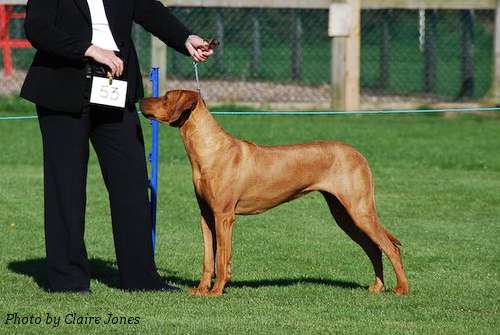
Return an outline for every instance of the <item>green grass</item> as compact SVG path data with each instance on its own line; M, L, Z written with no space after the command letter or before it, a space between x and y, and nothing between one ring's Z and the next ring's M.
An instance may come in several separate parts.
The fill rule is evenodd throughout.
M265 144L299 143L317 139L338 139L352 144L365 154L371 164L376 182L376 199L382 223L403 242L402 252L412 291L408 297L399 297L390 292L372 296L366 289L372 281L373 274L367 257L334 223L321 197L312 195L281 206L262 215L238 218L234 232L233 283L227 287L225 296L215 299L191 297L185 291L195 284L200 273L202 248L197 206L193 195L189 165L176 128L161 127L161 151L157 264L162 275L180 285L180 293L125 293L115 288L117 279L107 197L95 156L91 158L89 170L86 242L94 276L91 296L48 294L39 287L45 283L40 135L36 121L0 122L0 304L0 334L38 334L52 331L51 325L5 325L7 313L17 312L23 316L65 315L69 313L104 317L109 314L141 317L139 325L60 325L56 333L77 334L221 334L257 333L296 334L339 333L348 334L495 334L500 326L499 308L500 272L500 206L500 117L463 116L449 119L438 116L292 117L225 117L217 117L226 130L239 137ZM392 269L385 259L385 271L388 290L396 285ZM15 112L3 103L1 115L11 115ZM33 112L25 104L20 115ZM149 136L149 128L144 121L144 128Z

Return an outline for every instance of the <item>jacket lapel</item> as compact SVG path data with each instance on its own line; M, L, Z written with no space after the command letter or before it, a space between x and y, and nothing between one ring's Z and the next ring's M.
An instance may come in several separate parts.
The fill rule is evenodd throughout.
M115 2L111 0L103 0L103 3L109 26L112 34L115 41L119 47L120 42L117 35L118 30L117 27L117 18L114 16L120 11L116 8L116 4L114 5Z
M91 19L89 6L88 5L87 0L73 0L80 10L88 22L91 23Z

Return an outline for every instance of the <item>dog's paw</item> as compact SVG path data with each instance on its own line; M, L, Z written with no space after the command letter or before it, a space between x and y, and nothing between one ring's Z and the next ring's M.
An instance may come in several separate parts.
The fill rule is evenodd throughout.
M208 288L202 288L197 287L193 288L190 288L189 290L189 294L193 296L204 296L208 295L209 291Z
M371 293L378 294L383 292L384 291L384 287L383 285L381 286L375 285L371 285L370 287L369 285L368 291Z
M368 289L370 293L374 293L376 294L380 293L384 291L384 285L382 281L378 279L377 279Z
M218 297L222 296L223 292L222 290L211 290L208 294L207 296L212 297Z
M408 286L403 286L399 287L399 286L394 289L394 293L401 296L402 295L407 295L409 293L409 289Z
M208 296L213 297L218 297L222 295L224 290L224 285L219 285L215 284L208 294Z

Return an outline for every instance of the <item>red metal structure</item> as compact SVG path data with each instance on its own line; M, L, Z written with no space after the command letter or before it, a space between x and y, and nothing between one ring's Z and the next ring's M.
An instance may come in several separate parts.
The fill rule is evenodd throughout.
M11 52L13 48L32 48L31 44L25 39L11 39L9 35L9 29L10 21L16 19L24 19L26 15L24 12L15 12L12 5L0 5L0 48L3 52L3 64L5 76L11 76L13 71L13 67L12 56Z

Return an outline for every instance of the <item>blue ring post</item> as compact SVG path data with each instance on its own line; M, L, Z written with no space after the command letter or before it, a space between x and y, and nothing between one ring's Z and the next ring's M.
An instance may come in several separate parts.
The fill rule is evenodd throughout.
M159 147L159 123L155 120L151 120L150 122L152 129L152 141L151 150L149 155L149 159L151 166L151 176L149 182L149 186L151 191L150 198L150 204L152 224L152 237L153 253L155 253L156 247L156 231L157 203L158 181L158 169ZM157 67L153 67L150 74L150 80L152 83L152 97L159 97L159 79L160 69Z

